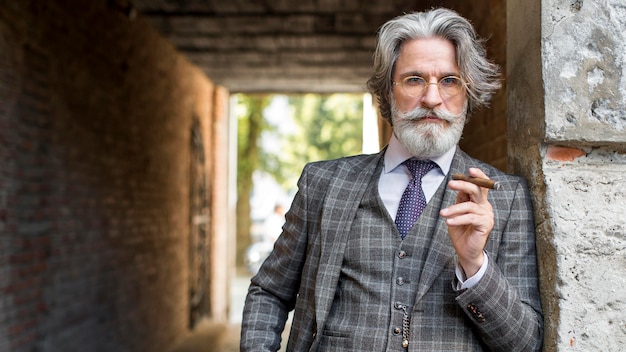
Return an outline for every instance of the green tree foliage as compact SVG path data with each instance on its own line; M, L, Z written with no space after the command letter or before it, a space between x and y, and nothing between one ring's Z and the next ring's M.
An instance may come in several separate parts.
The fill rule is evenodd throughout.
M247 95L239 94L236 115L238 119L237 218L237 264L242 265L246 248L250 245L251 212L250 201L253 184L253 173L258 170L268 173L289 192L295 189L297 180L305 164L311 161L332 159L360 153L362 146L363 112L363 96L354 94L340 94L324 95L312 94L288 96L288 108L283 112L284 116L264 116L266 108L276 96L268 95ZM290 127L285 130L286 123Z
M287 190L293 189L303 167L307 162L332 159L360 153L362 146L363 114L363 95L351 94L334 94L330 95L306 94L289 96L289 108L294 127L292 132L279 134L275 131L279 126L274 126L270 133L275 133L270 139L280 144L279 153L271 154L262 150L261 170L268 172Z

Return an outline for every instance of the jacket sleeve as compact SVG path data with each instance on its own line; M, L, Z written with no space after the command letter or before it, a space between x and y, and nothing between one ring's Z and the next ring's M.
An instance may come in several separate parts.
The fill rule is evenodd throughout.
M501 226L493 231L486 249L489 256L489 263L486 273L476 285L466 290L462 290L457 297L457 302L474 324L486 345L493 351L539 351L542 345L543 325L538 284L537 261L533 214L530 194L523 180L517 178L518 182L510 182L511 190L498 194L496 190L492 200L496 214L496 223L500 220Z
M294 309L300 283L302 266L306 257L307 245L306 197L307 181L307 166L298 183L299 189L289 210L286 215L286 220L282 233L275 243L273 251L262 265L258 272L251 280L243 311L240 350L242 352L278 351L281 343L281 338L289 312Z

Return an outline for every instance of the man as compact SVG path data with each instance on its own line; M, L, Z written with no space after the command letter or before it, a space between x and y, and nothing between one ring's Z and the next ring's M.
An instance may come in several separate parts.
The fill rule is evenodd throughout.
M295 309L286 351L540 351L542 340L542 318L538 288L534 227L529 191L523 179L505 174L466 155L457 147L468 112L487 104L494 91L499 88L498 67L485 59L485 51L469 22L451 10L437 9L426 12L403 15L381 26L375 56L374 73L367 86L378 98L381 114L395 129L388 145L380 154L358 156L309 164L304 169L298 184L299 191L286 217L286 223L272 253L251 282L244 310L241 340L241 351L276 351L289 312ZM453 173L466 173L475 178L489 178L499 183L499 189L492 191L463 180L451 180ZM421 212L417 220L407 218Z

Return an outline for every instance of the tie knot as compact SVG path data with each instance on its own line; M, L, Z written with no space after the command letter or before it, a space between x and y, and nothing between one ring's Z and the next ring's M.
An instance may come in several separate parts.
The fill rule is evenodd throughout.
M430 160L426 160L408 159L403 164L408 168L411 173L414 180L420 179L427 173L437 166L434 162Z

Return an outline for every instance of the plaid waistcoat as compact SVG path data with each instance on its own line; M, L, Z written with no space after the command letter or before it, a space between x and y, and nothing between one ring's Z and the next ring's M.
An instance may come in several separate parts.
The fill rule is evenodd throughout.
M348 238L337 290L324 331L324 337L320 343L319 351L406 351L402 345L404 339L410 340L410 324L406 325L412 314L419 280L428 251L446 185L441 185L418 220L405 239L401 240L393 220L387 212L378 192L378 177L373 177L370 181L361 201L351 228Z

